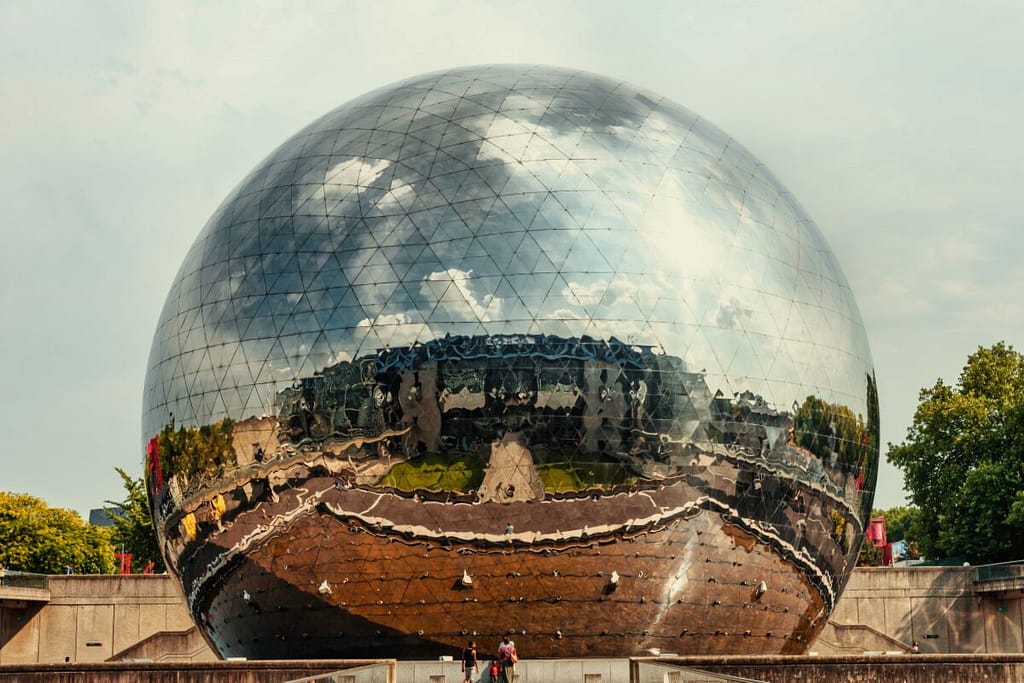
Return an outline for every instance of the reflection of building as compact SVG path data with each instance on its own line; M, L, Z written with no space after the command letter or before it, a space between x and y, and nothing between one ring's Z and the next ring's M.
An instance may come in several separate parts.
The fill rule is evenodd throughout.
M800 652L823 626L855 561L872 495L877 459L877 409L870 355L850 290L816 227L762 165L721 132L676 104L599 76L543 67L479 67L411 79L335 110L278 148L220 207L186 258L161 317L150 360L144 418L150 488L167 562L179 575L197 622L219 652L234 656L432 656L461 646L468 633L493 640L512 627L530 655L627 655L655 648L681 653Z

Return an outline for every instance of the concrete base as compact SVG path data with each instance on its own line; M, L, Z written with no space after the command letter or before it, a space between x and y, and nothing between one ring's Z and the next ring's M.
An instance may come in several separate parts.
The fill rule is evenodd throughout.
M0 666L0 683L51 683L55 681L74 681L78 683L208 683L213 680L222 683L280 683L305 679L342 670L352 673L351 683L395 683L397 678L395 661L337 660L320 661L236 661L193 663L171 662L149 663L143 662L64 665L20 665Z
M173 578L163 575L104 576L48 576L50 599L44 604L0 604L0 667L13 665L68 664L131 660L199 663L218 659L193 625L184 600ZM830 622L810 651L821 656L815 661L847 657L853 662L867 654L905 650L916 640L922 654L981 655L1024 651L1024 599L1017 595L977 591L977 567L872 568L856 570ZM412 656L409 652L395 651L382 656ZM523 655L537 657L537 652L522 646ZM477 638L485 650L497 645ZM990 680L1024 680L1024 674L1019 677Z
M976 683L980 681L1001 682L1024 681L1024 655L901 655L841 657L742 657L658 659L631 659L629 683L661 683L671 680L653 666L644 671L643 663L657 664L659 669L668 663L765 683L837 683Z
M1024 654L1007 655L907 655L864 657L713 657L570 660L522 660L517 667L517 683L659 683L695 680L681 673L684 668L768 683L836 683L976 683L980 681L1024 681ZM225 683L281 683L344 670L346 675L335 679L357 683L461 683L463 679L458 662L391 661L379 662L329 660L314 662L282 661L257 661L201 663L137 663L25 666L0 666L0 683L38 683L72 679L79 683L206 683L212 679ZM490 682L486 669L472 679L480 683ZM714 680L710 675L699 680Z

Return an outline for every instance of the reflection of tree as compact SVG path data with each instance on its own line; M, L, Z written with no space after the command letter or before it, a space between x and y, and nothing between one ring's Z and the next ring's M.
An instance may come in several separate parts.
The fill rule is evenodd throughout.
M861 416L855 415L848 407L838 404L833 404L813 395L807 397L794 416L794 436L797 444L823 459L831 459L835 453L837 463L849 469L860 469L871 460L872 449L868 431Z
M862 508L865 514L870 510L874 495L874 484L876 480L879 463L877 455L880 449L879 402L876 382L873 374L866 374L867 421L867 447L863 454L860 468L867 490L867 497L862 502Z
M175 430L173 421L163 428L159 436L159 454L162 471L166 479L178 475L183 488L189 488L190 483L200 484L205 481L218 478L223 475L225 467L237 465L237 461L232 442L233 419L226 418L213 424L195 428L181 427Z
M832 538L834 542L841 545L844 553L848 551L847 544L847 533L846 535L848 521L845 515L837 509L832 509L830 515L832 526Z

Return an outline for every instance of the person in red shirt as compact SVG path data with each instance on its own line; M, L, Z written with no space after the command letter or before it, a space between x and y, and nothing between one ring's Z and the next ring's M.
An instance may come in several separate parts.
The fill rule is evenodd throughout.
M498 648L498 657L501 667L502 679L506 683L513 683L514 679L514 669L515 665L518 661L518 654L514 643L507 634L503 639Z

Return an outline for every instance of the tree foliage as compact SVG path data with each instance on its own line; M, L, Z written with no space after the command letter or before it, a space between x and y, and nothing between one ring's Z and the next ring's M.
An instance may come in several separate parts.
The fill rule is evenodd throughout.
M873 516L883 515L886 519L887 541L892 542L903 540L910 542L914 540L915 536L913 528L921 511L914 507L898 506L885 510L873 512Z
M865 539L861 546L858 557L857 566L863 567L866 566L872 567L877 566L882 566L882 562L883 556L882 549L876 546L869 540Z
M111 535L111 540L117 550L132 554L132 571L136 573L143 571L148 563L153 562L153 572L163 572L165 567L160 551L148 497L143 478L134 479L120 468L116 468L125 488L126 496L122 502L106 501L115 508L115 514L110 515L114 525Z
M113 548L110 542L108 530L87 523L76 513L69 510L49 507L43 500L24 494L0 492L0 561L7 569L39 573L63 573L66 567L77 573L112 573L114 566Z
M905 441L890 447L888 458L904 472L906 487L921 516L912 524L922 554L932 559L961 557L975 563L1007 561L1024 557L1024 356L1002 342L988 348L981 347L968 358L956 386L949 386L939 379L933 387L923 389Z

